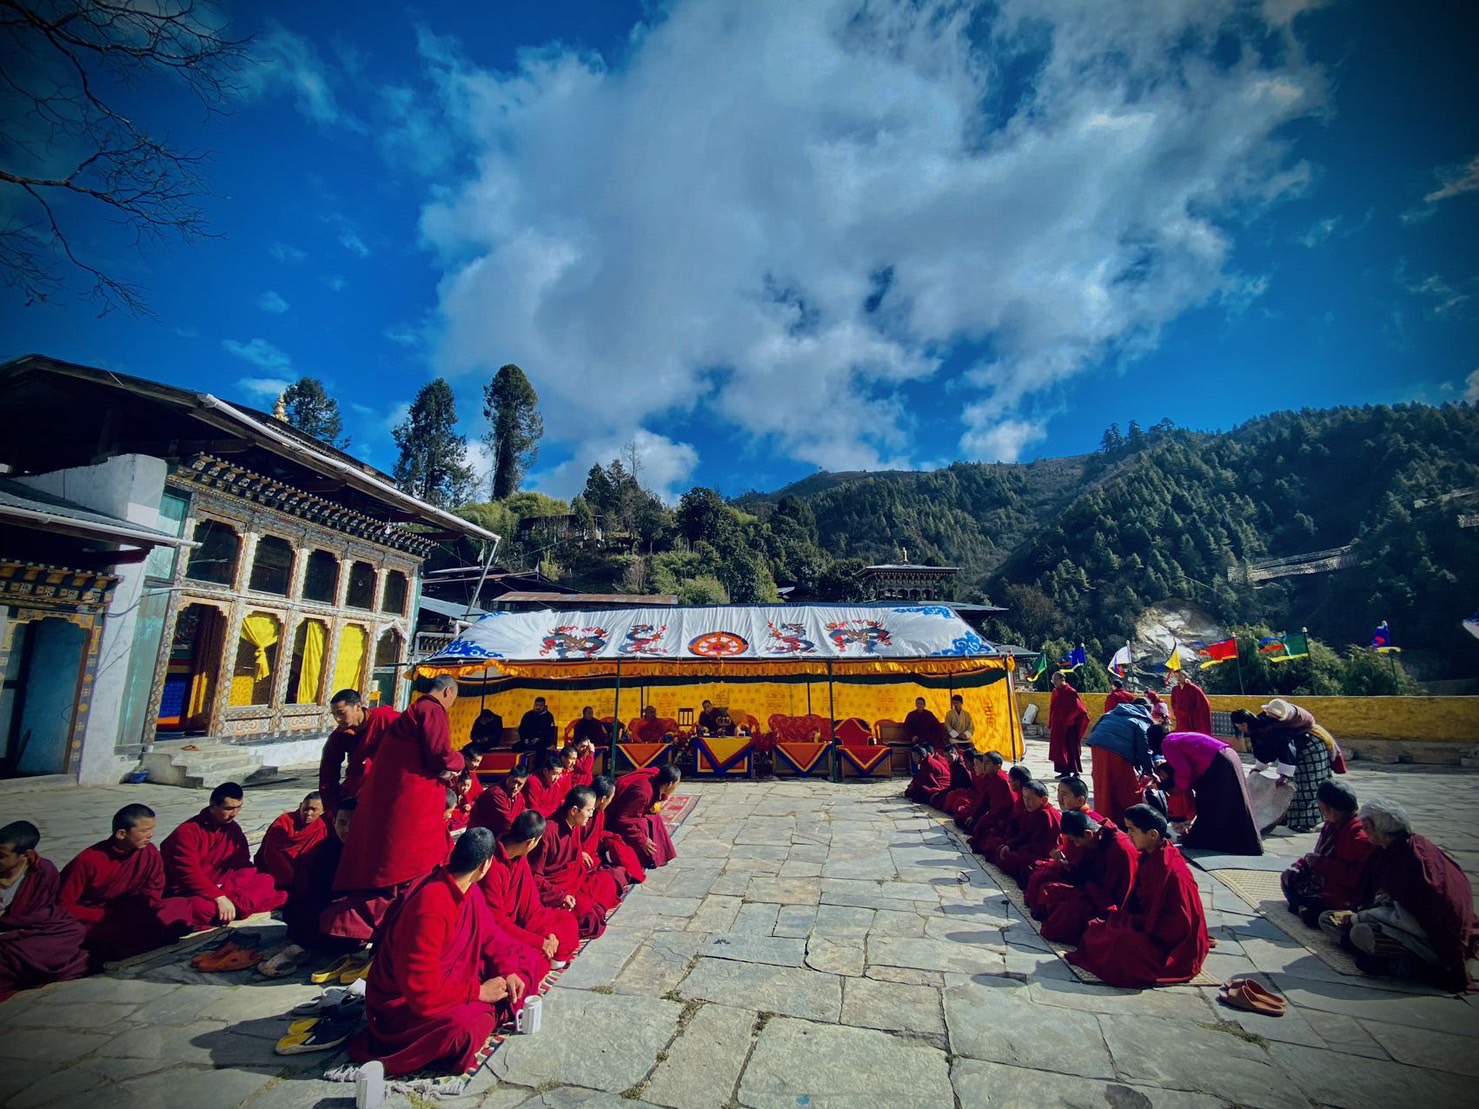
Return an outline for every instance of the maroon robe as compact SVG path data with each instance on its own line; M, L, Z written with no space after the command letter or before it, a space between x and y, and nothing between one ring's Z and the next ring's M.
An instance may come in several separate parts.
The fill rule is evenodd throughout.
M1081 745L1090 723L1087 710L1077 690L1065 680L1062 685L1053 690L1050 699L1048 727L1050 745L1049 756L1055 771L1060 774L1069 772L1081 773Z
M1377 852L1366 871L1362 907L1372 905L1378 893L1384 893L1414 917L1426 934L1427 941L1442 962L1441 986L1459 992L1472 988L1465 961L1479 956L1479 933L1469 880L1460 867L1439 847L1423 836L1414 835L1395 841Z
M95 970L106 962L125 959L176 941L188 928L185 922L191 915L189 899L165 899L166 873L160 850L151 843L137 850L110 838L82 850L61 873L60 903L81 922L86 932L84 942Z
M1200 971L1211 947L1198 887L1186 861L1175 846L1167 842L1154 851L1139 855L1132 894L1126 907L1109 911L1103 920L1094 920L1085 931L1081 947L1067 955L1068 961L1092 973L1111 986L1137 988L1191 981Z
M527 802L522 788L516 795L509 792L509 779L505 778L483 792L474 804L469 817L468 827L488 827L497 837L508 833L514 820L526 810Z
M1203 690L1195 684L1188 681L1173 689L1170 699L1177 732L1193 732L1208 735L1212 735L1212 717L1210 704Z
M559 808L568 792L563 774L552 784L546 783L542 774L534 773L527 779L523 792L525 809L531 809L537 811L549 820Z
M1091 760L1094 806L1116 825L1123 824L1125 810L1141 801L1140 775L1133 764L1126 758L1103 747L1091 745Z
M256 869L269 875L280 890L292 889L294 869L298 858L306 851L322 841L325 837L329 818L321 817L308 824L302 824L298 811L294 810L280 815L266 831L253 861Z
M1016 834L1019 823L1026 814L1026 810L1020 794L1014 794L1011 808L998 820L991 821L974 833L970 841L971 849L993 861L1001 847L1007 845ZM996 816L993 809L992 816Z
M1310 871L1319 876L1322 883L1319 895L1325 909L1335 910L1353 909L1359 906L1367 866L1379 850L1369 841L1360 817L1353 815L1337 825L1326 824L1322 826L1314 851L1303 858Z
M932 751L921 762L905 792L907 798L923 804L931 804L938 799L942 799L951 788L951 765L949 760L941 751Z
M599 866L604 866L616 882L620 893L624 895L633 883L645 881L645 872L636 857L635 852L617 837L607 832L605 827L606 809L598 807L585 827L580 830L581 850ZM638 877L633 877L627 866L635 867Z
M160 849L167 877L166 895L188 899L186 921L193 928L202 928L219 920L219 911L214 899L225 895L236 907L238 919L280 908L286 901L286 893L278 889L270 876L253 869L247 837L237 822L222 824L213 819L208 806L196 816L185 821L167 837Z
M1015 797L1008 774L1003 769L986 772L980 784L980 793L976 804L969 815L969 826L974 836L979 833L990 835L995 831L994 826L1004 821L1012 809Z
M662 866L676 857L676 849L661 814L652 810L658 799L658 790L654 783L659 768L649 767L626 775L617 781L614 796L606 811L606 826L635 852L642 867L649 869Z
M1032 915L1043 921L1042 937L1054 943L1079 944L1090 922L1124 909L1133 887L1139 854L1127 835L1116 827L1104 826L1096 842L1079 855L1075 864L1060 871L1056 880L1043 883L1038 889Z
M477 1000L482 984L483 950L491 931L485 901L476 891L462 892L446 872L438 868L411 889L388 912L377 935L376 952L366 984L367 1030L349 1042L349 1055L357 1064L380 1059L388 1076L400 1076L432 1068L451 1074L465 1074L499 1023L498 1005Z
M18 991L83 976L87 972L88 958L83 948L85 932L82 924L59 903L60 878L54 864L38 856L19 879L19 886L11 903L0 915L0 1003Z
M458 800L448 825L449 832L460 832L471 826L471 813L485 789L476 774L463 774L454 787Z
M1123 688L1111 692L1105 699L1104 713L1107 714L1120 704L1129 704L1134 702L1136 696Z
M620 901L620 892L613 878L605 870L587 871L581 857L580 833L561 820L550 820L540 844L529 854L529 865L544 904L553 907L562 906L566 896L575 898L573 909L583 938L594 938L604 933L607 915Z
M1025 886L1034 866L1047 859L1058 843L1061 815L1059 809L1050 802L1046 802L1035 811L1024 811L1017 823L1015 833L1006 843L1007 853L998 863L999 867L1016 880L1020 886Z
M1033 865L1026 882L1023 886L1025 899L1029 908L1035 915L1041 888L1047 883L1064 881L1067 874L1077 867L1081 859L1081 851L1067 836L1061 833L1061 816L1069 810L1060 810L1060 834L1056 848L1065 857L1061 860L1048 857ZM1111 823L1089 806L1084 806L1081 810L1088 819L1102 826L1114 827Z
M425 876L445 861L447 842L445 816L447 787L464 766L463 756L452 748L447 712L437 700L423 696L386 729L374 757L374 768L360 791L356 817L350 831L334 886L336 891L357 891L393 888Z
M968 771L969 782L964 786L952 788L942 800L941 809L958 822L968 816L975 808L979 802L984 788L984 774L972 774Z
M594 778L594 753L588 753L578 757L572 771L565 776L568 780L571 789L581 786L590 786Z
M553 934L558 942L555 959L570 960L581 942L579 924L572 910L544 905L526 855L511 860L500 843L495 847L494 860L480 886L492 915L510 935L541 951L547 937Z
M342 938L330 936L321 926L320 917L334 899L333 882L343 851L343 844L330 828L328 834L299 855L294 868L293 881L282 913L291 941L308 948L333 949L357 946L357 941L343 943Z
M948 738L944 726L929 709L915 709L908 714L903 723L904 732L911 742L929 745L937 751L943 751L948 744Z
M399 718L400 713L392 707L382 706L365 710L365 721L356 729L336 729L325 741L319 767L319 790L324 806L326 819L331 820L342 800L357 796L370 769L374 753L386 729ZM347 759L348 765L341 783L340 770Z

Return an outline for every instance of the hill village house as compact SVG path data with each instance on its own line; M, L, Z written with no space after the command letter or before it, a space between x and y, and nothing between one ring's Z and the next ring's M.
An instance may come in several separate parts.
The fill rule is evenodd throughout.
M404 683L397 680L415 632L423 562L439 542L461 539L495 545L496 535L397 490L389 477L273 418L196 392L29 355L0 366L0 387L8 417L0 453L0 776L65 775L86 784L116 783L154 743L199 736L238 741L321 737L328 727L326 700L340 687L375 692L385 704L404 701Z

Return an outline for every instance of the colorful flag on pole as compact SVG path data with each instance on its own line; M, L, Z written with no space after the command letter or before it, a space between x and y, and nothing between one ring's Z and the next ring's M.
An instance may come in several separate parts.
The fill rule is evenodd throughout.
M1181 649L1178 642L1173 641L1173 646L1170 655L1164 665L1166 670L1172 672L1180 671L1182 669L1181 654Z
M1112 657L1109 661L1108 668L1117 676L1123 678L1133 663L1133 657L1130 645L1126 642Z
M1259 652L1265 655L1278 656L1283 654L1286 649L1284 637L1281 635L1261 638L1259 642Z
M1307 634L1302 632L1287 635L1283 637L1284 653L1270 658L1270 662L1281 663L1309 657L1309 651Z
M1235 661L1238 657L1238 646L1236 638L1230 638L1223 641L1202 645L1198 651L1198 656L1203 667L1220 665L1228 661Z
M1463 621L1463 627L1472 635L1479 639L1479 609L1474 614Z
M1379 653L1400 653L1402 649L1394 644L1392 634L1387 621L1382 621L1374 632L1370 649Z
M1061 673L1076 669L1086 664L1087 660L1086 648L1082 644L1061 659Z
M1029 680L1035 681L1041 677L1047 671L1048 667L1046 652L1044 651L1037 656L1032 673Z

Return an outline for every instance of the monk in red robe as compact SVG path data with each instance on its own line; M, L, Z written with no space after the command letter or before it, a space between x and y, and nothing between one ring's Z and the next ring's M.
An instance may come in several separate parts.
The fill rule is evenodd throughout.
M628 884L646 882L646 873L635 851L618 835L607 828L607 814L615 796L615 780L607 775L596 775L591 784L597 799L595 816L585 830L582 839L582 849L590 857L604 861L614 870L624 874Z
M1058 777L1082 773L1081 746L1090 722L1087 710L1077 690L1068 681L1064 673L1060 671L1053 674L1048 723L1050 749L1049 758Z
M1114 987L1136 988L1188 982L1200 972L1211 947L1203 908L1195 879L1179 850L1169 842L1169 826L1164 816L1148 805L1134 805L1125 812L1125 830L1139 854L1130 902L1088 925L1081 946L1066 958Z
M59 903L60 878L54 865L37 854L41 834L34 824L19 820L0 828L0 1003L19 991L84 976L89 962L83 946L85 935L83 925Z
M1175 683L1171 696L1171 706L1177 732L1191 732L1212 735L1212 717L1210 704L1203 690L1183 671L1175 671Z
M567 777L571 788L583 785L590 786L595 778L594 769L595 747L589 738L578 738L572 747L575 753L575 762L567 771Z
M676 857L676 850L658 806L675 792L681 779L681 772L673 765L659 768L649 767L626 775L617 781L614 797L607 811L606 826L635 852L642 867L649 869L662 866Z
M508 831L517 817L526 810L525 787L529 779L528 767L521 763L494 785L483 792L474 804L468 823L468 827L487 827L499 838Z
M1032 778L1030 771L1019 763L1008 772L1006 794L995 797L990 811L977 819L970 841L972 850L990 859L998 854L1000 848L1015 831L1016 824L1025 809L1021 799L1021 791Z
M1024 812L1019 818L1013 835L1009 837L992 860L1021 886L1025 886L1034 866L1047 859L1057 845L1061 815L1057 807L1050 801L1047 786L1041 782L1033 780L1024 787L1021 796Z
M1281 875L1281 885L1290 909L1311 927L1317 927L1319 915L1326 910L1349 910L1358 906L1362 896L1366 870L1377 849L1371 842L1359 816L1356 792L1343 783L1328 779L1317 788L1317 805L1324 821L1314 850L1299 859Z
M920 697L915 700L915 708L906 717L903 723L903 728L911 746L926 746L942 752L949 744L945 727L927 706L926 698Z
M544 905L569 909L576 915L583 938L594 938L604 932L607 915L620 903L620 888L611 874L603 867L587 868L582 857L582 831L594 814L595 794L589 787L579 787L570 793L553 820L549 820L540 843L529 856L529 863Z
M448 826L452 833L457 834L470 826L472 811L485 788L473 769L482 758L482 753L472 743L463 748L464 768L451 787L456 795L456 801Z
M341 799L357 796L369 771L374 753L386 729L398 719L400 713L392 707L385 706L366 708L356 690L344 689L334 695L330 706L337 728L326 740L320 760L319 791L326 812L332 815Z
M563 785L564 771L564 758L561 752L551 749L540 751L534 760L532 770L524 787L525 807L539 812L548 819L552 818L567 792Z
M287 890L292 888L294 868L299 857L306 851L322 841L327 833L328 825L324 819L324 808L320 791L307 794L296 810L281 814L266 831L253 861L256 869L271 876L278 889Z
M81 851L61 873L60 902L86 929L85 944L93 971L101 968L104 963L128 958L175 941L188 930L189 898L165 899L166 875L162 856L152 841L158 822L153 810L139 803L122 807L113 817L111 837Z
M981 758L982 770L977 780L975 797L970 808L955 818L956 825L968 831L974 831L978 824L994 811L999 812L1010 811L1014 797L1007 774L1004 769L1004 760L1000 752L988 752Z
M349 1042L349 1055L357 1064L379 1059L390 1077L431 1069L455 1075L467 1072L513 1003L521 1002L524 992L538 983L513 982L503 975L484 978L485 948L491 924L484 898L473 887L487 874L496 839L487 829L471 829L460 838L448 863L417 880L387 914L377 937L376 952L366 984L367 1030ZM366 814L367 805L361 804L355 827Z
M1060 829L1072 846L1073 863L1052 873L1053 879L1036 887L1036 900L1028 899L1034 917L1043 921L1041 933L1048 941L1078 945L1091 921L1107 917L1111 911L1123 910L1133 887L1138 855L1134 845L1123 831L1098 821L1082 809L1063 813Z
M909 785L904 792L905 797L922 804L930 805L944 797L951 789L952 761L947 751L942 749L936 750L932 749L921 761Z
M209 805L194 817L182 823L166 839L161 849L167 880L167 896L189 898L187 922L192 928L228 923L261 912L273 912L286 902L286 892L277 888L271 876L253 868L248 840L237 821L245 801L241 785L226 781L212 791Z
M360 790L358 812L346 843L334 885L337 892L355 895L369 917L378 922L402 888L425 876L444 862L447 856L447 791L464 769L464 757L452 747L448 713L457 696L457 683L448 675L418 679L419 699L385 731L374 757L374 770ZM368 938L335 930L333 934L356 938Z
M1126 690L1123 680L1114 679L1112 683L1113 688L1110 693L1106 696L1103 710L1105 714L1111 713L1117 705L1134 703L1136 695Z
M580 942L580 927L573 910L543 904L535 877L530 868L529 855L540 845L548 824L542 815L531 810L521 814L498 840L488 873L479 883L491 913L507 933L537 950L554 964L562 966L575 955Z
M946 793L939 806L946 815L956 819L967 814L975 807L980 795L984 773L985 757L972 748L962 747L959 751L958 767L963 771L963 780L960 785L953 785L950 791Z
M1034 866L1024 886L1025 898L1030 909L1036 902L1037 892L1044 883L1061 880L1063 874L1077 864L1077 849L1061 829L1058 844L1048 857ZM1089 807L1087 784L1080 778L1076 776L1058 781L1056 789L1058 808L1064 817L1070 812L1083 812L1091 821L1102 825L1108 823L1106 818Z

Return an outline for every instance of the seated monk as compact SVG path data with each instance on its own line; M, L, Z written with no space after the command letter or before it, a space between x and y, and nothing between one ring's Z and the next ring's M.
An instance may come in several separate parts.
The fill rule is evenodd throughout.
M1138 856L1134 845L1123 831L1100 822L1083 810L1063 812L1060 828L1072 847L1072 863L1051 872L1051 880L1033 884L1036 900L1028 899L1033 916L1043 922L1041 934L1048 941L1078 945L1091 921L1106 917L1111 910L1122 911L1132 889Z
M659 768L650 767L627 774L616 782L615 794L606 813L606 827L635 852L642 868L650 869L664 865L676 857L676 850L659 808L661 802L673 794L681 780L681 771L672 765Z
M570 793L552 820L548 821L541 842L529 855L529 864L545 906L565 908L575 912L583 938L594 938L604 932L607 915L620 903L620 885L604 866L587 868L582 857L582 831L594 814L596 799L591 787L579 787Z
M1314 851L1299 859L1281 875L1281 885L1291 912L1299 916L1311 927L1317 927L1320 913L1330 910L1348 910L1356 907L1361 896L1366 866L1377 850L1371 842L1357 813L1358 803L1355 792L1343 783L1328 779L1318 787L1317 803L1324 821Z
M270 876L252 868L248 840L236 821L244 805L244 792L239 784L226 781L212 791L208 807L176 828L166 839L161 848L167 878L166 895L190 898L187 922L194 928L226 923L258 913L275 911L286 902L286 892L278 889Z
M571 788L583 785L591 785L594 778L594 767L595 749L593 744L589 739L579 738L565 749L574 751L574 765L567 764L567 778Z
M594 817L583 833L582 850L593 859L601 860L625 876L628 889L631 883L643 883L646 879L646 873L635 851L618 835L607 829L607 813L615 795L615 780L607 775L597 775L590 784L596 795L596 809Z
M515 766L505 777L482 793L474 804L468 823L468 827L487 827L500 837L509 830L513 822L526 808L527 800L523 791L529 778L529 768L522 763Z
M530 810L521 814L498 840L489 870L479 884L493 917L501 923L505 932L537 950L554 965L562 967L574 956L580 944L580 928L574 912L566 908L547 906L542 901L536 880L530 868L528 856L539 846L545 833L547 822L541 814Z
M592 748L609 746L611 739L611 728L595 716L593 706L585 706L579 719L575 722L572 737L576 745L589 744Z
M1047 785L1034 779L1023 787L1021 796L1024 812L1017 820L1014 832L1000 848L994 862L1021 886L1025 886L1034 866L1047 859L1057 845L1061 815L1057 807L1049 800Z
M22 990L80 977L87 973L88 957L83 945L85 934L83 925L59 903L60 879L54 864L38 855L40 832L32 822L17 821L0 828L0 1003Z
M938 800L942 800L951 789L953 769L959 758L952 759L949 751L930 749L923 757L909 785L903 793L906 798L922 804L931 805Z
M978 819L970 841L971 849L989 859L993 859L999 854L999 850L1015 832L1017 823L1026 810L1020 795L1026 784L1033 780L1030 771L1022 763L1012 767L1007 776L1008 790L1011 796L1011 804L994 805L988 815Z
M377 934L376 952L366 984L367 1030L349 1041L349 1058L360 1064L379 1059L390 1078L427 1070L465 1074L513 1004L513 985L503 976L484 978L484 948L490 925L485 899L471 890L485 875L492 860L495 836L481 827L461 836L447 865L414 883L389 909Z
M642 711L640 718L632 722L629 728L631 741L645 743L657 743L670 742L675 738L669 729L666 722L660 719L655 705L648 705Z
M322 818L325 812L320 791L307 794L296 810L284 813L277 818L265 833L253 862L256 869L271 876L278 889L287 890L292 888L294 865L301 854L322 840L327 833L327 824Z
M1062 873L1076 864L1076 849L1064 834L1060 833L1059 842L1048 858L1034 866L1024 887L1025 898L1029 907L1035 904L1036 889L1043 883L1061 880ZM1072 776L1057 782L1056 789L1060 814L1065 815L1072 811L1082 812L1092 821L1101 825L1108 823L1104 817L1088 806L1088 786L1079 776Z
M908 714L903 722L903 729L912 747L928 747L942 752L949 744L944 726L928 707L925 697L918 697L915 702L915 709Z
M325 819L328 833L298 857L288 898L282 913L291 942L299 951L289 953L295 956L307 950L341 953L359 948L359 941L328 935L321 928L320 917L334 900L333 882L351 826L356 816L358 804L357 798L342 799L332 819Z
M86 932L85 944L93 971L101 968L104 963L128 958L175 941L188 930L189 899L164 899L166 876L162 856L152 840L158 822L153 810L138 803L121 808L113 817L111 837L83 850L61 873L60 903L81 922Z
M969 803L974 794L974 781L971 768L976 753L972 750L960 748L952 745L945 752L950 765L951 775L948 789L930 804L948 815L954 815L953 804L957 809L960 805Z
M565 791L561 781L564 776L564 759L562 753L551 748L539 752L533 761L532 770L524 787L525 807L539 812L548 819L552 817L563 799Z
M985 756L970 748L961 748L959 766L965 770L965 783L951 789L942 800L940 809L953 818L960 818L970 813L977 803L985 770Z
M1004 769L1004 758L999 752L991 751L980 757L981 768L977 779L974 799L970 808L955 817L957 826L972 832L990 813L1010 811L1014 798L1009 779Z
M1130 901L1088 924L1080 947L1066 956L1069 962L1090 972L1111 986L1138 988L1188 982L1200 972L1211 946L1197 883L1180 851L1169 840L1169 825L1165 817L1148 805L1134 805L1125 811L1125 830L1139 854Z

